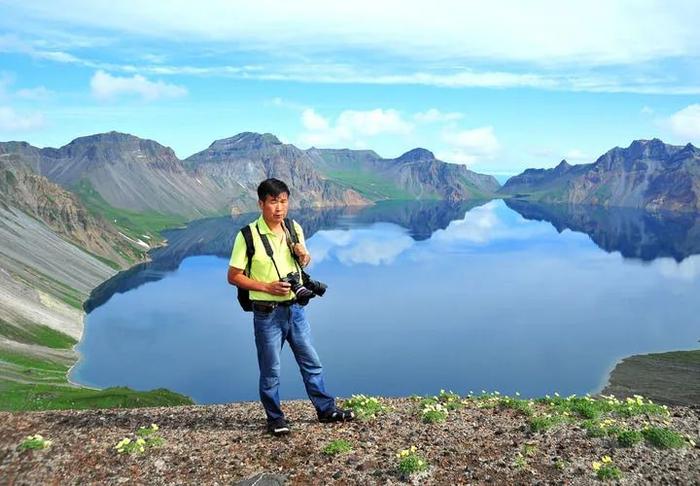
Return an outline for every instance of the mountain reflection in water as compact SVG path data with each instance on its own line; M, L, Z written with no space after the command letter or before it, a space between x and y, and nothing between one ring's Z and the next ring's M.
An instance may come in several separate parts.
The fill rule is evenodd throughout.
M696 215L656 214L627 210L539 205L512 200L453 204L442 202L385 203L372 207L299 212L291 215L303 225L313 260L310 275L329 284L329 293L307 306L318 350L326 368L330 391L342 397L357 393L400 395L434 393L442 387L462 393L484 389L538 396L555 391L581 394L599 390L616 361L628 355L693 347L700 336L700 259L700 238ZM168 246L152 251L152 261L123 272L96 289L91 298L84 337L79 347L82 357L70 378L94 386L126 385L138 389L165 387L191 396L201 404L257 399L257 368L250 315L238 309L234 289L224 281L232 242L238 229L258 216L250 214L192 222L187 228L167 231ZM290 352L283 353L283 398L300 398L305 394Z

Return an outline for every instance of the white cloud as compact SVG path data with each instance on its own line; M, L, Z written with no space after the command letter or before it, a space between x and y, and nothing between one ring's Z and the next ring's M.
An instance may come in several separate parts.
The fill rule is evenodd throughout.
M700 104L692 104L675 113L668 119L667 123L674 134L685 139L683 140L697 143L700 142Z
M99 69L91 79L90 83L93 96L102 100L110 100L124 94L133 95L139 95L143 100L150 101L156 100L160 98L173 98L185 96L188 92L184 87L159 81L151 81L143 76L137 74L131 77L123 77L113 76Z
M0 130L4 130L10 132L28 131L37 129L43 127L45 123L44 117L41 113L21 114L17 113L13 108L0 106Z
M146 53L141 55L141 58L149 62L156 64L162 64L166 62L167 58L167 56L163 54L156 54Z
M398 111L391 109L386 110L380 109L366 111L346 110L341 113L337 121L337 125L347 128L357 133L371 136L384 133L403 134L410 133L413 128L412 124L404 120Z
M391 264L398 256L414 246L415 242L407 233L405 229L397 225L389 223L376 223L364 228L349 230L325 230L317 232L309 242L309 250L314 256L314 260L317 264L329 258L334 257L344 265L367 264L375 266Z
M33 88L20 89L15 93L17 97L24 99L37 101L41 101L46 100L54 96L56 94L42 85L37 87Z
M43 86L40 86L32 88L24 88L15 91L11 89L13 84L16 82L16 77L14 73L6 71L0 71L0 101L15 98L38 101L45 100L53 96L55 93Z
M700 255L692 255L679 262L677 262L671 258L661 258L654 260L653 264L664 277L692 282L696 280L700 277Z
M305 109L302 113L302 123L304 128L310 131L325 131L329 129L329 121L325 118L317 113L312 109Z
M517 220L522 224L515 226L503 220L499 211L505 204L501 201L492 201L483 205L467 211L463 219L451 221L446 228L435 231L431 237L429 242L447 245L463 242L467 242L477 245L484 245L497 240L522 240L531 239L534 235L549 234L554 230L551 226L542 224L538 222Z
M455 121L461 119L464 115L458 112L443 112L434 108L432 108L424 112L420 112L413 115L414 120L420 123L434 123Z
M305 131L300 137L301 144L312 146L329 146L337 144L345 144L356 148L366 146L366 142L357 137L371 137L384 134L397 135L405 135L413 131L413 125L402 117L401 113L392 109L376 109L364 111L350 110L343 110L332 124L328 118L319 114L312 108L307 108L302 111L301 121Z
M320 51L362 48L408 58L466 60L499 60L551 65L559 63L592 66L616 63L631 63L668 57L695 56L700 49L700 35L696 26L697 0L676 0L671 4L657 0L641 2L633 0L595 0L580 2L498 0L490 2L465 2L458 0L438 0L430 3L430 15L426 15L426 5L398 0L357 0L351 4L318 0L291 2L231 2L227 0L170 3L127 0L116 2L97 2L81 0L19 2L8 0L14 11L33 20L42 20L180 42L217 42L251 49L278 52L281 47L307 56Z
M442 138L444 142L449 144L448 149L438 152L437 157L448 162L467 164L469 165L482 162L493 159L499 152L500 146L494 130L492 126L485 126L473 129L458 131L448 130L443 132Z
M654 110L650 107L646 105L642 107L641 112L641 113L646 115L650 115L654 114Z

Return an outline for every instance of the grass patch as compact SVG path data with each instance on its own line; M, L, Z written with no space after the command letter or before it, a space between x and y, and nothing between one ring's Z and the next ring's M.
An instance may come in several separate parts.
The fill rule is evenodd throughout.
M135 434L136 438L134 441L131 437L126 437L116 444L114 448L119 454L138 454L146 452L146 450L155 447L159 447L165 444L165 440L158 434L159 427L155 423L148 427L139 427Z
M685 439L679 433L667 428L655 427L648 427L643 429L641 433L644 438L653 446L664 449L682 448L686 443Z
M3 361L24 369L35 369L39 370L64 373L68 371L68 366L54 361L32 357L27 355L11 351L0 349L0 361Z
M439 404L433 404L431 405L427 405L422 409L421 414L422 421L426 423L439 423L443 422L447 419L448 415L448 411L443 405Z
M438 403L444 406L448 411L452 411L457 410L463 407L464 405L461 398L458 394L451 391L440 390L440 392L437 398Z
M617 434L617 440L618 444L622 447L632 447L637 444L644 440L643 434L639 431L635 430L623 430Z
M38 358L0 348L0 364L5 363L4 377L0 377L0 410L19 411L32 411L62 409L125 408L159 406L190 405L195 404L189 397L163 389L142 392L123 387L116 387L100 390L78 387L69 384L66 375L70 365L43 358Z
M69 349L77 343L75 339L59 331L53 329L47 326L36 324L23 320L16 325L0 319L0 335L8 339L18 342L28 344L36 344L56 349Z
M700 350L692 350L688 351L679 351L660 353L653 354L648 356L656 359L660 359L677 363L700 366Z
M351 443L349 441L342 439L338 439L332 441L324 447L323 451L324 455L333 456L349 452L353 450Z
M326 175L331 180L342 186L348 187L353 189L372 200L383 199L414 199L415 195L408 192L399 187L392 181L380 178L371 173L358 171L329 171Z
M51 384L29 384L6 381L0 381L0 410L19 411L29 411L75 409L122 408L186 405L195 404L189 397L163 389L158 389L144 392L132 390L125 387L115 387L99 390Z
M39 434L34 435L26 437L19 446L19 449L23 451L26 450L39 450L47 448L52 444L52 441L44 438Z
M136 212L113 207L93 188L89 181L82 179L72 187L73 192L81 199L90 212L106 219L132 239L143 239L143 234L158 242L164 241L159 231L169 228L180 226L188 220L182 216L161 214L153 211Z
M545 431L565 421L564 417L557 415L552 415L548 414L546 415L534 416L530 417L529 422L530 430L536 433Z
M629 417L646 414L653 415L668 415L667 406L655 404L650 400L646 400L639 394L621 401L613 396L603 396L599 399L588 397L578 397L574 395L564 398L555 394L555 397L538 398L536 402L549 406L556 413L574 416L585 419L594 419L609 413L624 417Z
M528 400L508 397L504 397L499 400L499 405L504 408L515 410L529 417L535 414L534 413L532 403Z
M345 401L344 406L353 410L358 419L363 420L370 420L376 418L377 416L387 412L390 409L384 405L375 397L370 397L360 394L362 395L353 395L349 400Z
M413 446L408 449L403 450L397 453L398 462L398 469L401 474L406 477L416 473L422 472L428 469L429 465L426 459L419 455L415 446Z

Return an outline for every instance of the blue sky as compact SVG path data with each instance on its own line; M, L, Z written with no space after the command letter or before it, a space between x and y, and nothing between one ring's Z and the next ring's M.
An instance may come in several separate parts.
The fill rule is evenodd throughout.
M671 144L700 143L700 9L697 1L476 2L462 1L303 1L287 2L187 1L151 2L24 1L0 0L0 141L25 140L37 146L60 146L79 136L116 129L161 142L183 158L207 147L212 141L244 131L270 132L299 147L372 148L384 157L394 157L419 145L431 150L444 161L466 164L475 171L497 174L517 173L527 167L553 167L564 157L572 163L589 163L613 146L626 146L634 139L658 137Z

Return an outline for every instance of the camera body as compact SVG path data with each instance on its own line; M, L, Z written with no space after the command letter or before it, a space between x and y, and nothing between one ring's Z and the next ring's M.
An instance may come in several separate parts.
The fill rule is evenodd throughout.
M304 272L302 274L305 281L303 284L299 272L290 272L287 276L283 277L281 281L289 283L292 291L295 295L298 302L302 305L306 305L310 299L316 296L323 296L327 290L327 285L321 282L311 279L309 275Z

